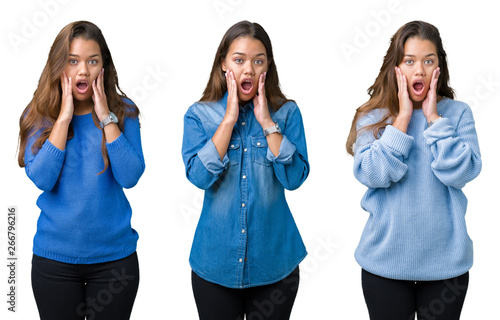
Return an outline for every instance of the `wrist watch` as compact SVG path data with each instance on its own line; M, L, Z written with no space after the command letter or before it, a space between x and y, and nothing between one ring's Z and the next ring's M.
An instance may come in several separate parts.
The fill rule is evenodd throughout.
M263 130L264 136L266 136L273 133L277 132L277 133L281 134L281 130L277 122L274 122L274 125L270 127Z
M100 124L101 128L103 128L107 125L111 123L118 123L118 119L116 115L112 112L110 112L108 116L101 121Z
M428 122L428 127L429 127L431 126L439 120L443 118L442 117L440 114L439 117L434 120Z

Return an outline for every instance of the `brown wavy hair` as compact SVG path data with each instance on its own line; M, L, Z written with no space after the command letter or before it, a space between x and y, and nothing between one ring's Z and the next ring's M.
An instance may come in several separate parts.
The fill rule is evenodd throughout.
M438 29L431 24L421 21L412 21L402 26L394 35L391 39L389 48L384 58L380 72L374 83L367 91L370 96L369 100L357 109L354 117L346 144L346 149L349 154L354 155L353 147L357 137L361 130L366 131L372 131L376 139L380 130L386 127L388 123L393 123L399 112L398 88L394 67L400 64L404 56L404 46L407 40L414 37L424 40L429 40L436 46L440 70L440 74L437 86L437 95L454 99L454 91L449 85L449 72L446 55ZM357 130L357 121L375 109L386 109L387 111L384 117L376 123Z
M228 54L229 48L232 43L236 38L247 36L260 41L265 47L269 63L265 84L266 97L271 108L276 111L285 103L294 100L287 99L280 89L279 79L276 65L274 60L272 47L270 38L261 25L247 21L240 21L228 29L222 39L215 56L209 80L201 98L199 102L208 101L219 101L225 94L227 90L227 86L225 74L222 68L221 64Z
M97 42L100 48L103 61L104 75L104 85L108 106L111 112L115 113L118 119L118 126L123 132L124 117L136 117L140 114L138 109L119 87L117 73L109 49L101 31L95 24L87 21L76 21L65 26L56 37L49 53L47 61L39 80L38 86L32 99L23 112L20 118L19 145L18 161L20 168L25 166L24 156L28 141L33 135L38 135L32 147L32 152L36 154L48 138L59 115L61 107L62 88L60 78L68 62L70 45L74 38L82 38L86 40L93 40ZM106 148L104 130L101 147L104 164L104 169L99 174L103 173L109 167L109 159ZM97 128L101 129L95 112L92 110L93 119ZM74 133L70 124L68 132L68 139L72 138Z

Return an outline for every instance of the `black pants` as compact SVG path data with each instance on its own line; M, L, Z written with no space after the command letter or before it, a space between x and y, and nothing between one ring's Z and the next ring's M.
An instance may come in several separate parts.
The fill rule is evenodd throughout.
M192 272L192 285L200 320L243 320L246 313L246 320L285 320L289 319L296 295L298 290L299 280L299 268L297 267L289 276L284 279L273 284L242 289L236 289L224 287L207 281L199 277L196 273Z
M94 264L73 264L63 263L33 255L32 266L32 286L41 320L84 320L86 315L88 320L111 319L118 320L129 319L139 284L139 270L137 254L133 254L120 260Z
M381 277L362 270L362 283L365 299L371 320L414 320L416 311L418 320L459 320L468 287L469 277L468 272L458 277L439 281L412 281L394 280Z

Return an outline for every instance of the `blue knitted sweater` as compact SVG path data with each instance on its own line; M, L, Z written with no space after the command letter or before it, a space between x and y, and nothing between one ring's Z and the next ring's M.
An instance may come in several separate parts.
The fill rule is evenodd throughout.
M465 218L467 200L461 189L480 173L482 163L471 109L464 103L445 98L437 104L438 114L443 116L429 128L422 110L414 110L406 134L389 125L375 139L372 132L360 132L356 142L354 161L354 175L363 184L369 188L361 201L362 208L370 214L355 254L356 261L367 271L386 278L405 280L441 280L458 276L468 271L473 263L472 242L467 233ZM378 121L383 115L383 111L378 109L359 120L357 125L358 129Z
M36 155L32 154L31 146L37 135L30 139L25 153L26 173L39 189L44 191L39 197L37 203L41 211L38 221L33 250L35 255L62 262L76 264L86 264L106 262L120 259L134 253L139 234L131 227L131 218L132 210L122 188L132 188L137 183L145 168L141 145L139 119L124 118L124 132L114 141L106 144L110 162L108 169L104 173L97 175L103 170L104 166L101 150L102 131L94 125L91 113L84 115L74 115L71 123L75 136L67 141L66 149L62 151L57 148L47 139L42 147Z

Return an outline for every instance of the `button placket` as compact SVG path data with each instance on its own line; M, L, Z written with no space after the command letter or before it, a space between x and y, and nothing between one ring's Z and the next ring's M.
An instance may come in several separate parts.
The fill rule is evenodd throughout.
M241 140L240 144L244 151L241 162L240 182L241 190L240 198L239 223L241 232L239 233L238 250L238 258L237 277L240 286L243 286L244 280L244 270L245 266L247 241L246 223L247 219L248 197L248 176L247 176L249 161L248 157L250 156L247 150L247 132L248 124L244 110L240 114L240 126L237 125Z

